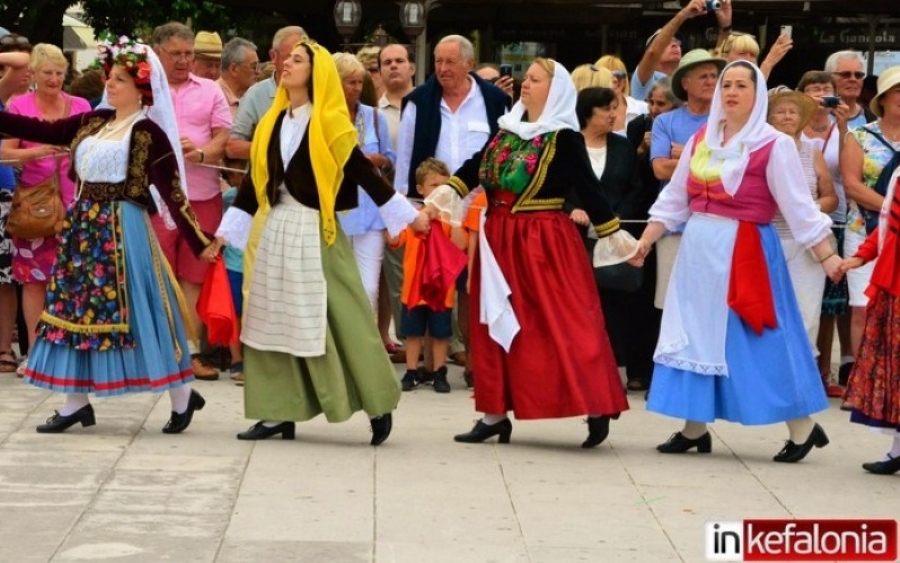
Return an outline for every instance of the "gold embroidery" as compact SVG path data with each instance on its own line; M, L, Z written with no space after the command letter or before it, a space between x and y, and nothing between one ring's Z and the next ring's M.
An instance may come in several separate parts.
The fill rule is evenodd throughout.
M556 133L547 134L547 143L539 159L537 168L532 180L512 207L510 212L515 213L519 211L534 211L562 209L563 198L552 198L538 199L534 197L540 190L544 184L549 166L555 156L556 148Z
M152 141L151 135L148 131L140 130L133 130L129 157L128 172L126 180L125 193L129 199L138 200L147 194L146 187L150 184L147 175L147 162L149 158L149 152Z
M598 225L594 227L595 233L600 237L604 237L609 235L617 231L620 227L620 223L618 218L614 218L604 224Z
M128 323L106 324L96 324L86 325L73 323L69 321L55 317L45 311L40 315L40 320L50 325L65 329L69 332L84 334L119 332L128 332L129 328Z
M447 182L461 197L465 197L470 191L468 187L462 180L455 176L452 176Z

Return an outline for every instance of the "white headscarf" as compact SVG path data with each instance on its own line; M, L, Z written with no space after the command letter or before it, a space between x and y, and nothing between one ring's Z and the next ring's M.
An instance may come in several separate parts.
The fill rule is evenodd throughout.
M705 137L705 142L711 153L710 167L721 167L720 177L724 190L732 197L740 186L752 152L777 138L780 133L767 123L768 99L765 78L758 67L746 61L735 61L726 66L720 74L711 105ZM722 145L723 124L726 118L722 104L722 83L725 72L736 66L749 66L755 74L756 97L753 110L748 121L740 131L729 140L727 146Z
M498 122L499 128L512 132L524 139L529 140L546 133L563 129L579 130L579 126L576 116L576 104L577 94L569 73L563 65L556 61L549 59L553 64L554 73L551 81L547 100L544 109L536 122L526 122L522 120L526 111L524 104L519 100L508 113L499 118Z

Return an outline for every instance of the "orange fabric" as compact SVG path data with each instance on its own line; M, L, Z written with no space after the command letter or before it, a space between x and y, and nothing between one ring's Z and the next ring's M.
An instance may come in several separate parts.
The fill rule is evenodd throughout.
M486 192L481 192L474 197L467 212L466 216L463 221L462 226L467 232L478 232L480 224L480 212L487 207L487 197Z
M396 248L406 246L403 262L403 285L400 298L401 302L409 307L425 304L421 299L422 294L421 288L425 254L424 249L425 238L414 231L408 226L400 235L397 243L390 246ZM451 229L450 225L438 220L432 220L432 229L440 226L446 236L450 236ZM453 306L455 297L455 287L451 287L445 300L445 305L449 308ZM411 296L415 301L411 302Z
M197 312L200 318L207 327L207 340L212 345L228 345L238 340L238 321L234 306L228 277L223 259L219 259L207 269L206 274L196 306Z
M761 334L765 327L773 329L777 327L777 321L768 270L758 229L754 222L740 221L735 242L728 293L728 304L757 334Z

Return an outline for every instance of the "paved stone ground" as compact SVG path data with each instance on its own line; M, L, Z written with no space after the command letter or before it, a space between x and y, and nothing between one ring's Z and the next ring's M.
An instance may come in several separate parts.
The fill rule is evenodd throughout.
M347 423L331 425L319 419L298 426L297 441L239 442L233 435L251 424L242 417L242 391L226 379L194 385L208 401L184 435L169 436L159 433L169 415L168 397L146 394L94 402L98 425L88 428L74 427L62 435L37 435L33 429L60 405L61 399L6 375L0 383L0 562L331 562L703 562L704 523L709 519L861 517L897 517L900 477L866 475L859 463L881 457L889 442L886 437L850 423L836 405L818 416L832 442L795 466L771 462L786 436L784 425L751 428L723 423L714 424L713 454L660 455L653 448L680 427L678 422L645 412L642 394L630 394L632 410L612 425L611 439L593 451L578 448L588 431L581 420L515 422L511 445L453 443L451 435L469 429L475 416L458 367L451 373L452 394L439 395L426 388L403 394L390 440L378 448L369 447L368 421L360 414Z

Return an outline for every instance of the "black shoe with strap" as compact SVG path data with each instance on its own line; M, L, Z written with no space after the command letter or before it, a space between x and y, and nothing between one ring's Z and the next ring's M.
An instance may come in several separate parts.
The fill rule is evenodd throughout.
M373 446L377 446L386 441L390 434L392 429L392 413L387 413L380 416L370 419L370 423L372 432L372 436L370 444Z
M675 432L665 443L658 445L656 449L662 453L685 453L696 446L698 453L711 453L711 437L708 431L698 438L694 439L687 438L680 432Z
M56 410L54 415L47 419L46 423L38 426L35 430L39 433L61 433L70 427L77 423L81 423L82 427L88 427L96 424L94 411L92 405L88 404L70 415L62 415Z
M608 436L609 432L610 416L599 416L597 417L588 417L587 422L589 431L589 435L586 440L581 444L583 449L593 448L601 444Z
M888 454L888 460L865 463L861 465L865 470L875 474L884 475L891 475L900 472L900 457L894 457Z
M295 423L292 421L286 421L274 426L266 426L263 420L255 424L245 431L237 434L237 439L242 440L259 440L266 439L279 434L283 440L293 440L295 437Z
M815 424L809 436L806 441L799 445L790 440L788 440L782 450L772 458L774 462L795 463L800 461L810 452L813 447L821 448L825 446L829 443L829 439L822 428L819 424Z
M472 430L466 433L454 436L454 441L464 443L480 443L494 436L499 436L498 442L504 444L509 443L512 430L512 425L508 418L491 425L485 424L482 420L477 421Z
M171 416L169 420L162 430L163 433L170 434L175 434L183 432L191 423L194 411L202 410L206 404L205 400L196 390L192 389L189 399L187 408L184 413L171 412Z

